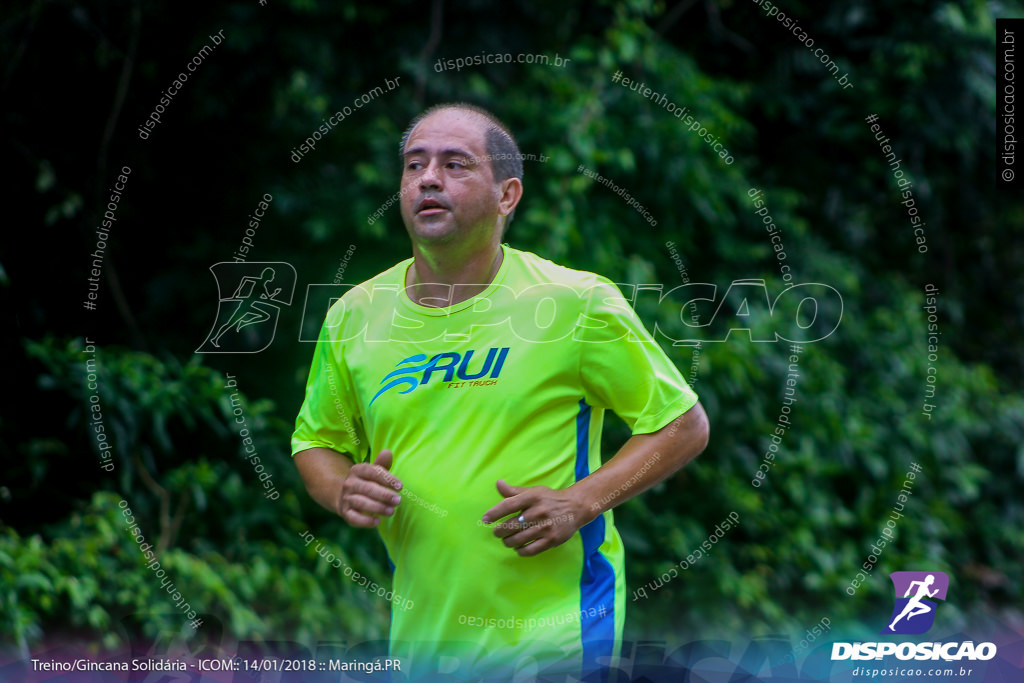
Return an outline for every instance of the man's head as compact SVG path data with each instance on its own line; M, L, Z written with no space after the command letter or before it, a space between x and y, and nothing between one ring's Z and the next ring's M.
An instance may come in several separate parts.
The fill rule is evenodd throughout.
M494 233L503 234L522 195L522 161L515 141L508 129L493 114L473 105L457 103L433 106L412 120L402 137L401 152L403 163L401 206L403 219L412 237L432 241L446 241L458 238L490 239Z

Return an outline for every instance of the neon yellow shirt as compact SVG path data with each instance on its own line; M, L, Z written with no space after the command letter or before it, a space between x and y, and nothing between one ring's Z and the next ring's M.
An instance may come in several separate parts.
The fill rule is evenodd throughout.
M480 294L448 308L430 308L411 301L403 288L410 258L347 292L328 312L313 359L306 392L292 440L292 454L317 446L348 454L355 462L372 461L383 448L394 451L393 474L404 483L401 504L378 528L394 567L394 592L413 604L410 609L392 606L391 655L402 659L402 671L437 672L441 655L450 678L521 673L532 657L541 671L579 672L618 657L625 610L623 546L609 510L561 545L533 557L520 557L480 521L484 513L502 499L495 486L499 477L512 485L566 488L601 466L600 440L605 410L612 409L638 434L655 432L692 407L698 399L614 285L604 277L556 265L533 254L503 245L504 259L492 283Z

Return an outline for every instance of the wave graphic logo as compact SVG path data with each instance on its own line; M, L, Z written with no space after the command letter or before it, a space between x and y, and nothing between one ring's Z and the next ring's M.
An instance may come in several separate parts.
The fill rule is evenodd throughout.
M477 372L469 372L469 366L475 352L471 349L463 354L455 352L446 352L435 355L429 359L425 354L416 354L405 359L396 364L396 369L387 374L381 381L382 386L370 401L370 406L379 397L390 389L402 386L407 387L397 393L406 394L427 383L434 372L444 372L443 382L451 382L455 376L462 380L474 380L482 378L490 372L489 377L496 379L500 374L509 351L509 347L497 348L492 347L488 351L481 370ZM423 376L416 377L421 371Z

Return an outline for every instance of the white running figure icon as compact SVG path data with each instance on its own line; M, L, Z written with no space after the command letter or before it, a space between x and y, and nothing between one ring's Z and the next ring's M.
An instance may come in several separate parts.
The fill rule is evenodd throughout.
M240 333L241 329L250 325L264 322L271 319L271 314L265 304L255 298L257 282L263 284L263 293L259 293L259 299L272 301L281 291L280 286L271 293L269 286L276 274L273 268L265 267L259 277L251 276L243 277L230 300L236 300L240 303L226 324L221 326L217 333L210 341L213 346L219 348L219 339L231 328Z
M915 581L911 582L903 598L909 597L915 586L918 586L917 592L905 606L898 616L889 625L889 630L894 631L894 625L906 616L907 621L914 616L930 612L934 608L921 602L922 598L927 597L932 597L939 592L938 588L929 592L929 587L934 583L935 579L934 574L930 574L922 581Z

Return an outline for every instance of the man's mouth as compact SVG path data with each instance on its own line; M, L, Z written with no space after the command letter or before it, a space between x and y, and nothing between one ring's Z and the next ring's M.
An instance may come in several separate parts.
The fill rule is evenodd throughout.
M419 215L434 215L442 212L448 210L446 206L437 200L429 198L425 198L419 202L416 213Z

